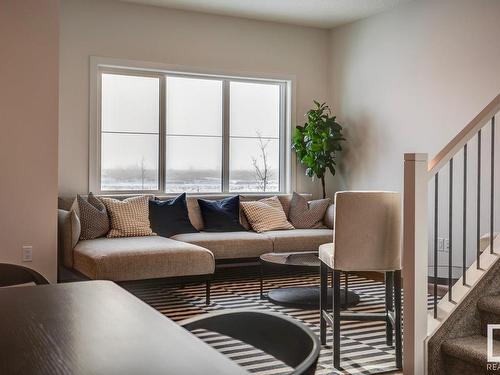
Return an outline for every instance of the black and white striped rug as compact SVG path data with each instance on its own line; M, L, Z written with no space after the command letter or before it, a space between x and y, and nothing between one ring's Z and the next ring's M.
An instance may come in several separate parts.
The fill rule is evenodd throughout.
M212 300L210 306L205 306L205 285L172 286L160 281L142 281L122 283L123 287L168 317L176 321L215 310L238 308L264 309L288 315L303 322L319 335L319 314L317 310L303 310L279 306L260 299L258 274L251 275L229 276L217 279L211 284ZM327 346L322 349L316 374L371 374L396 370L394 358L394 348L386 346L385 337L385 322L341 322L341 351L343 372L336 371L332 365L331 337L329 333ZM233 339L210 332L200 332L196 334L206 342L238 363L252 373L263 375L285 374L290 371L284 364L266 354ZM349 280L349 288L360 296L361 302L351 311L376 312L384 312L384 284L352 275ZM314 274L296 274L285 276L281 275L267 276L265 280L265 289L293 286L319 285L319 277Z

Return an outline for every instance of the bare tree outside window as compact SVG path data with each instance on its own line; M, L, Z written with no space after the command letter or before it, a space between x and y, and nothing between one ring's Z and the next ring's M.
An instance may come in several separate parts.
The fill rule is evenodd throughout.
M141 174L141 190L145 190L146 169L145 166L145 159L146 158L142 157L140 166Z
M149 75L136 75L131 71L129 75L107 72L101 72L101 125L100 174L98 181L101 191L159 191L167 193L190 192L194 193L221 192L227 187L227 192L280 192L280 155L282 151L280 139L282 82L248 82L221 77L217 79L203 76L183 77L170 74L165 76L160 72ZM229 133L223 134L221 125L226 121L222 105L227 96L229 100ZM160 114L166 105L170 109L166 112L165 127L160 127ZM167 82L164 88L160 83L164 78ZM160 101L162 94L166 99ZM226 150L229 145L227 154L221 151ZM193 112L193 105L198 109Z
M267 148L270 142L270 138L264 141L261 133L257 131L257 135L259 143L259 150L260 154L257 159L257 157L252 157L252 164L255 171L255 176L260 190L265 192L267 188L269 180L271 177L270 167L268 163L268 159Z

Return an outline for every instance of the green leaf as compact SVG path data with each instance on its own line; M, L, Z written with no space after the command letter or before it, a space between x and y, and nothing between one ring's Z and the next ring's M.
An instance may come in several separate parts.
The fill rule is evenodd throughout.
M313 100L314 107L308 111L305 116L307 120L303 126L296 126L292 139L292 149L295 150L298 159L306 168L306 175L311 177L316 176L321 179L329 169L331 175L335 175L336 153L342 151L342 143L346 141L342 134L343 128L336 120L336 116L332 116L331 109L326 103Z

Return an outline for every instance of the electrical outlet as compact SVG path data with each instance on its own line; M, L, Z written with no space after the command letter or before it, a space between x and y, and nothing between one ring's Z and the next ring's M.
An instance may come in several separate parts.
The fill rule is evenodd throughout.
M445 239L444 242L444 252L449 252L449 247L450 249L449 239Z
M32 253L33 249L32 246L23 246L22 249L22 258L23 262L32 262Z
M444 250L444 238L438 238L437 251L439 252L443 252Z

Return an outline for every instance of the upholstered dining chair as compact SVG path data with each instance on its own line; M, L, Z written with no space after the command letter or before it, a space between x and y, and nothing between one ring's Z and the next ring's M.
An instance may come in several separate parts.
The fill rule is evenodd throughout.
M47 279L37 272L29 268L17 265L4 263L0 263L0 287L3 287L17 285L33 282L37 285L49 284Z
M326 344L326 335L327 325L332 327L333 335L333 366L340 370L340 324L341 320L376 321L384 321L386 325L386 341L388 346L393 346L393 329L395 338L396 367L402 368L401 304L401 201L400 194L396 192L374 191L346 191L335 193L335 228L332 242L319 246L320 268L320 333L322 345ZM342 271L375 271L385 273L385 311L381 313L340 312L340 276ZM327 302L328 274L333 271L333 311L331 315L327 310Z

